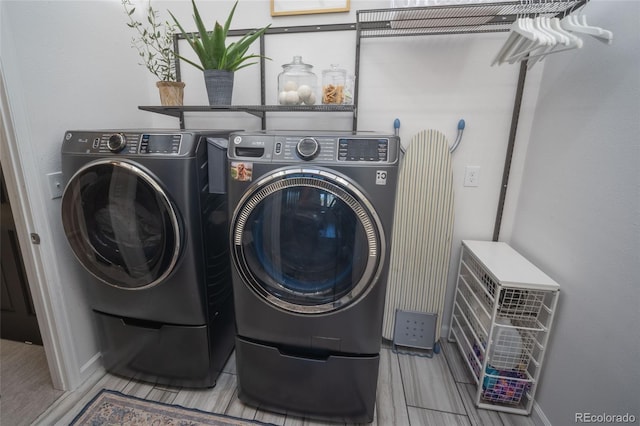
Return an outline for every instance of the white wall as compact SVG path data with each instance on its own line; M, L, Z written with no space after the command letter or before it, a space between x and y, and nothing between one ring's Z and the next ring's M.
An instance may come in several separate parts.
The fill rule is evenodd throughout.
M549 57L545 66L513 229L512 245L557 281L561 285L560 303L537 398L540 406L553 425L573 424L575 413L618 414L630 413L640 420L638 389L640 379L640 233L640 36L637 25L640 17L640 2L594 0L584 9L589 23L614 31L614 43L609 47L587 36L583 49Z
M82 276L63 235L60 219L60 200L49 198L45 174L60 170L60 142L66 129L86 128L178 127L177 119L140 111L136 106L159 104L154 79L138 62L137 52L130 48L130 33L120 1L1 1L0 8L2 18L0 59L4 67L20 152L37 229L43 238L42 248L50 260L46 264L46 290L56 297L61 325L74 339L72 350L76 378L69 385L73 387L96 367L97 351L90 314L84 302ZM419 129L438 128L454 142L458 120L464 118L467 125L464 138L453 158L456 217L449 284L453 285L461 238L490 239L492 235L518 72L517 66L489 67L491 60L504 41L507 34L488 34L363 40L362 51L359 129L392 132L394 118L401 118L401 136L405 145ZM275 36L267 39L267 54L274 59L267 64L268 103L275 103L276 76L295 53L314 66L318 75L333 62L354 70L355 32L347 32L316 36ZM351 13L270 18L268 0L241 0L237 10L233 28L250 28L271 23L276 26L355 22L355 10L389 6L389 1L351 1ZM348 129L351 122L349 114L270 115L269 128ZM259 120L249 115L225 113L187 116L188 128L259 128ZM258 103L258 70L256 66L237 73L233 102L237 104ZM528 77L520 134L526 141L543 65L535 67ZM185 104L205 104L206 96L201 74L184 64ZM202 13L211 23L215 16L226 15L233 1L198 1ZM185 1L154 1L159 10L171 9L181 21L190 23L190 3ZM481 166L479 188L462 187L465 165ZM507 199L517 200L517 178ZM518 176L519 161L515 163L514 176ZM522 158L522 144L515 153ZM450 293L445 306L450 306Z

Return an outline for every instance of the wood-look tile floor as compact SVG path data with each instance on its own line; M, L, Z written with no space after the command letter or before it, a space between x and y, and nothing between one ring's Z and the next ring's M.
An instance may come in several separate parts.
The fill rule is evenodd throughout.
M503 425L534 426L530 417L478 409L473 405L474 386L456 346L442 339L443 352L430 358L393 352L387 344L382 347L375 416L372 425L388 426L405 425L417 426L422 425ZM84 406L103 388L114 390L142 398L284 426L337 424L306 419L290 415L277 414L245 405L237 399L235 359L233 353L214 388L199 390L164 387L122 378L109 374L98 374L78 389L63 396L32 424L39 425L68 425Z

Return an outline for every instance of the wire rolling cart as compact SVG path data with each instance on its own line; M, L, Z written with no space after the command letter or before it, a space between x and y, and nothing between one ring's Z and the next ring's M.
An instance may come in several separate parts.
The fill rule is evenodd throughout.
M542 367L559 295L559 285L509 246L505 243L499 242L463 240L453 308L449 332L449 341L456 343L477 386L474 402L476 407L518 414L530 415Z

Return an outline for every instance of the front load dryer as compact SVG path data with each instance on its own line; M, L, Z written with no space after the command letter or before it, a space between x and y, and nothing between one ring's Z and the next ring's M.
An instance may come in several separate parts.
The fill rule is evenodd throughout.
M228 249L228 210L226 190L210 191L208 168L226 168L226 157L218 164L208 164L207 146L226 147L229 131L204 132L143 130L114 131L66 131L61 151L63 176L67 181L62 200L62 222L67 239L77 259L87 273L84 282L88 302L95 315L104 365L108 372L155 383L189 387L211 387L233 349L235 331ZM213 140L221 140L218 144L207 143Z
M246 403L277 412L297 413L301 416L352 422L371 422L374 412L387 278L400 145L398 137L371 133L299 132L243 132L231 134L228 153L229 167L230 242L237 329L236 352L239 398Z

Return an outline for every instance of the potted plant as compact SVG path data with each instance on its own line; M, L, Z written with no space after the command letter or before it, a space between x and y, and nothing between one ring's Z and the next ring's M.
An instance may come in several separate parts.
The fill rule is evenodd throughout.
M169 12L182 34L198 57L200 64L194 62L181 56L179 58L203 71L210 105L230 105L232 96L234 72L257 62L246 62L262 55L247 54L250 45L268 30L269 26L247 33L237 41L226 44L226 39L238 1L236 1L223 26L216 21L212 31L207 31L194 0L191 0L193 9L193 16L197 29L197 33L188 33L171 12Z
M136 9L130 0L122 0L122 4L129 19L128 27L136 30L137 35L132 38L132 47L136 48L143 62L139 64L144 66L160 80L156 84L160 93L161 105L183 105L183 96L185 83L177 81L175 65L176 58L173 46L173 35L176 31L175 25L166 21L162 22L157 11L152 6L150 0L146 9L146 20L145 24L137 20L134 14Z

